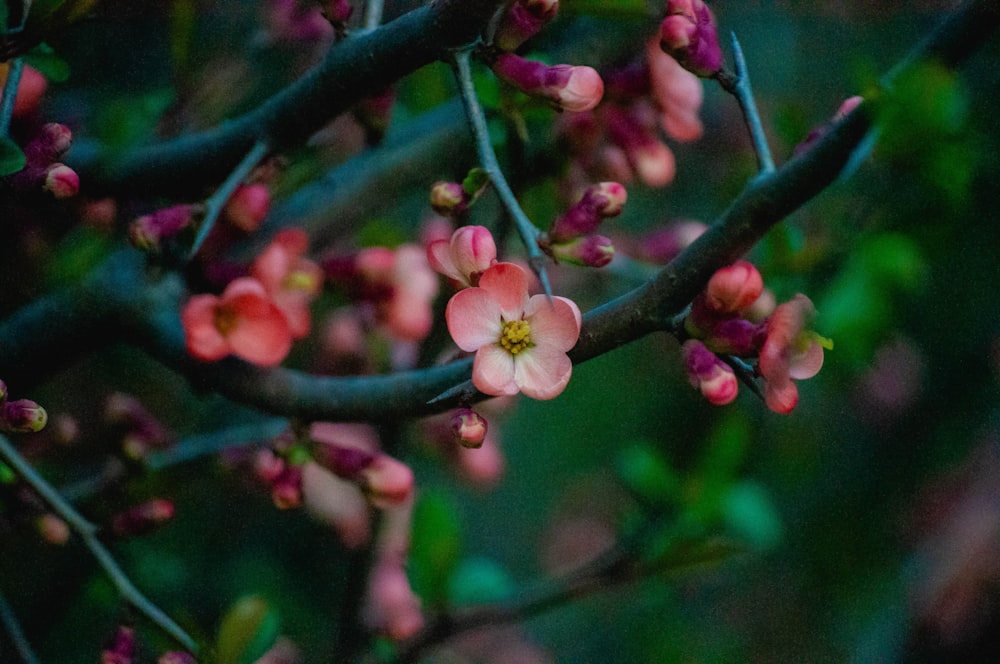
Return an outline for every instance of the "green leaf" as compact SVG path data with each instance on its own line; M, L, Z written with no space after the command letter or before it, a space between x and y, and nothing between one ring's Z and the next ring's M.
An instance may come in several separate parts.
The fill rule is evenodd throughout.
M489 603L509 599L514 595L515 585L510 575L494 560L482 557L475 557L461 561L450 576L447 588L447 596L450 606L464 606Z
M429 490L422 494L414 509L411 539L411 551L408 570L414 590L430 606L441 605L447 597L448 582L458 562L462 547L461 528L457 507L450 496L442 492Z
M51 47L44 43L37 46L23 56L24 62L38 70L51 82L62 82L68 79L70 74L70 66L64 59L57 55Z
M20 147L13 141L6 137L0 137L0 176L10 175L18 172L24 168L26 164L26 159L24 154Z
M723 501L723 511L726 524L733 532L750 543L756 548L762 550L773 549L783 538L783 527L781 519L766 488L757 482L746 480L733 485Z
M681 481L676 472L656 449L648 443L638 443L625 448L617 455L615 467L619 476L628 488L643 499L654 505L669 505L680 497Z
M280 620L276 611L260 596L245 596L232 605L223 618L219 628L217 639L217 664L250 664L256 661L273 646L280 633Z
M475 200L486 186L489 182L489 176L485 170L476 166L469 171L462 183L463 190L471 199Z

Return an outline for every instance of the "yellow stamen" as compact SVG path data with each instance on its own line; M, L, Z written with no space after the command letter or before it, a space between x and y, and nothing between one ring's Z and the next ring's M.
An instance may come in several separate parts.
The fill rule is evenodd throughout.
M283 284L285 288L291 290L293 289L308 292L312 292L316 290L318 285L315 276L306 271L300 270L295 270L288 273L284 280Z
M530 326L528 322L524 320L504 321L498 343L513 356L533 346L530 335Z
M229 307L223 306L216 309L214 315L214 325L221 335L225 337L237 327L238 317L235 311Z

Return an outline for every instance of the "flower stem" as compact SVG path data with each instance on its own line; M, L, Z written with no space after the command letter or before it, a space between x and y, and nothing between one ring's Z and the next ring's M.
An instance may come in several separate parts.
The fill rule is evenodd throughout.
M16 58L9 63L8 75L4 85L0 101L0 137L5 137L8 135L14 106L16 99L16 95L20 80L23 67L22 59Z
M199 229L188 255L189 260L195 256L208 236L229 198L242 183L246 177L264 158L270 150L269 142L262 140L258 140L247 154L214 193L205 203L205 214L201 222Z
M383 0L367 0L365 8L364 25L364 29L368 31L376 29L382 23L383 9L384 5Z
M731 33L731 38L735 68L735 75L722 69L716 77L723 89L734 95L739 105L752 141L761 175L774 172L775 168L757 106L752 91L745 59L743 52L735 33Z
M98 538L98 528L79 513L22 457L5 436L0 435L0 458L12 468L81 538L125 600L192 653L197 653L198 647L194 640L176 623L137 589Z
M40 661L35 654L22 629L11 607L4 597L0 594L0 622L6 630L9 637L18 655L24 664L40 664Z
M477 152L482 166L489 176L504 207L513 219L528 252L528 262L537 275L547 297L552 298L551 288L544 264L546 259L537 242L540 232L527 216L520 206L501 169L491 143L485 116L477 97L472 77L470 58L472 47L466 47L452 52L452 65L458 83L460 94L475 141Z

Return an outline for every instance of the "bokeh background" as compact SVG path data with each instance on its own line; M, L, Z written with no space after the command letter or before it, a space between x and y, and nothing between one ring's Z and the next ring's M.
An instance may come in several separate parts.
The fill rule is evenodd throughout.
M932 65L899 82L871 153L861 154L856 169L775 228L750 254L779 301L803 291L818 305L817 330L835 341L820 375L800 384L801 402L790 416L775 415L745 388L734 404L716 408L699 399L682 374L676 340L656 334L577 367L566 393L552 402L517 401L489 418L504 456L504 476L488 486L468 481L428 438L421 422L381 422L385 441L416 470L419 489L411 574L428 607L517 600L646 523L654 534L635 545L641 553L681 533L685 541L708 543L709 556L680 557L661 572L602 589L528 617L516 626L475 634L502 661L609 662L856 661L988 661L998 654L993 638L1000 621L1000 413L997 402L1000 373L1000 227L997 223L999 43L995 38L954 75ZM82 494L79 507L95 518L139 497L164 496L176 502L177 516L165 530L113 545L136 584L197 637L210 642L227 608L246 595L262 596L307 662L348 661L363 643L355 619L366 553L346 551L329 529L301 510L278 511L236 452L136 474L112 493ZM88 139L131 143L161 133L198 129L251 107L299 73L314 57L302 48L260 43L262 5L250 1L108 3L100 16L51 42L71 73L50 90L49 113ZM734 30L745 51L762 117L779 165L811 128L830 117L844 98L864 93L934 26L953 2L741 2L720 0L712 4L723 33ZM136 395L181 439L235 422L240 411L217 396L200 393L135 349L112 346L38 382L30 397L81 424L78 444L32 458L47 477L69 489L97 475L117 441L99 423L103 403L113 391ZM0 533L0 586L44 662L92 662L122 616L115 590L79 544L53 547L8 523ZM713 220L753 175L754 161L737 107L726 94L706 82L702 139L673 147L678 177L662 190L630 185L628 209L607 230L628 237L679 219ZM6 244L0 269L3 313L82 273L108 249L106 236L60 219ZM564 0L561 16L534 45L566 61L599 66L638 47L654 23L642 3ZM397 192L375 191L349 232L359 242L411 240L426 209L426 187L435 179L458 179L473 162L469 150L435 160L424 182ZM512 167L532 218L552 218L557 157L548 152L551 112L529 114L529 164ZM389 137L454 95L444 64L426 68L400 84ZM560 266L554 279L586 310L638 284L626 269L597 274ZM335 137L294 156L277 203L320 170L346 162L358 145ZM432 661L458 661L477 646L470 640L428 654ZM141 635L148 656L168 644L148 628ZM509 127L497 121L497 145L509 148ZM14 661L10 643L0 634L0 661ZM488 106L496 93L486 75L479 82ZM474 221L493 224L489 200ZM308 365L307 346L291 362Z

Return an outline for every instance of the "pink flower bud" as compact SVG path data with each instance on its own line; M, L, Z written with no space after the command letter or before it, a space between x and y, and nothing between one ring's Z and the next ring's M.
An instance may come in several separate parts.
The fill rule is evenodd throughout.
M624 186L616 182L603 182L587 188L580 200L563 215L554 222L547 235L551 243L560 243L594 232L604 218L614 217L620 214L627 199L627 193Z
M666 11L667 15L660 26L660 44L662 49L676 59L684 68L701 77L711 77L722 68L723 56L718 40L714 16L706 4L701 0L667 0Z
M114 635L101 652L100 664L131 664L135 656L136 644L135 630L129 626L121 625L117 629Z
M682 347L682 351L685 368L690 382L692 386L698 388L709 402L718 405L722 405L732 402L736 397L738 390L738 383L733 370L709 350L705 346L701 341L691 339L685 342Z
M330 22L336 24L346 24L353 13L353 6L350 0L324 0L321 4L323 13Z
M163 654L157 659L157 664L197 664L197 662L191 654L183 651L171 651Z
M134 220L129 227L129 239L133 246L144 251L159 251L164 240L170 239L189 226L193 220L193 208L189 205L178 205L159 210L151 214L142 216Z
M437 240L427 246L427 259L431 268L448 277L457 285L462 287L477 285L481 274L496 262L497 252L495 242L489 230L482 226L464 226L455 230L449 240Z
M528 39L536 34L557 15L559 4L558 0L516 0L504 15L501 20L494 39L494 45L502 51L514 51Z
M239 186L226 203L223 212L225 219L234 226L246 232L251 232L257 229L266 217L270 207L270 192L267 186L261 183L245 185Z
M463 408L455 411L450 418L450 426L455 439L462 446L468 448L477 448L481 447L486 436L488 427L487 420L474 411L468 408Z
M50 544L62 546L68 541L71 534L71 530L65 521L52 513L44 513L37 519L36 526L37 530L44 540Z
M430 196L430 204L436 213L449 217L458 217L468 212L469 198L463 188L461 183L440 181L433 185Z
M717 270L710 279L705 290L706 302L711 309L718 313L725 314L739 313L752 305L760 295L763 290L763 282L760 273L752 263L741 259L732 265Z
M55 199L63 199L71 197L77 194L79 190L79 177L75 171L70 167L60 163L55 163L48 167L43 188L51 194Z
M549 248L553 257L559 261L584 266L598 268L606 266L614 258L614 247L612 241L604 236L595 234L577 238L566 243L552 244Z
M156 531L172 519L175 511L173 503L163 499L152 499L113 516L109 524L109 531L119 537L127 537L143 535Z
M33 401L26 399L4 402L0 411L0 430L15 432L37 432L42 430L47 422L47 414L44 408Z
M48 123L43 125L37 134L28 144L25 148L25 156L28 163L33 165L48 166L62 157L70 148L72 141L72 132L66 125L55 123Z
M273 504L279 509L293 509L299 507L302 503L302 466L286 463L281 471L271 484L271 495Z
M492 67L495 74L501 79L529 95L546 99L560 109L577 112L590 110L600 102L603 95L604 87L603 81L595 70L587 66L557 65L552 66L526 59L511 53L504 53L497 58Z
M383 509L403 504L413 494L414 482L413 473L409 466L385 454L379 454L360 474L361 486L369 500L376 508Z

